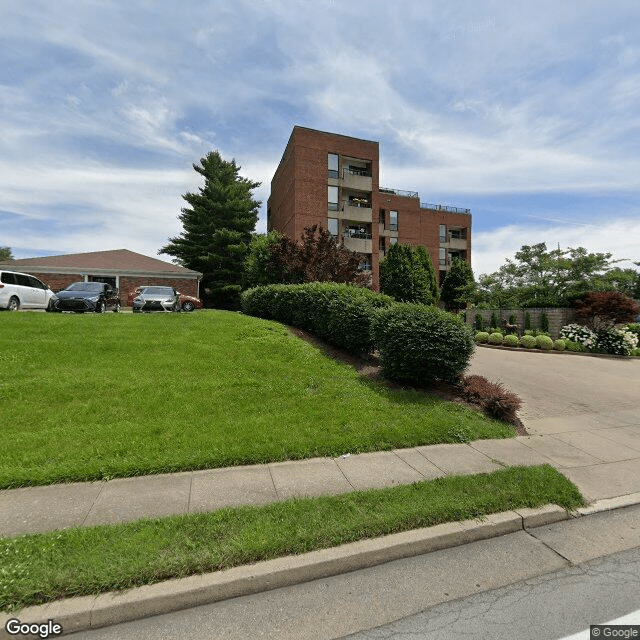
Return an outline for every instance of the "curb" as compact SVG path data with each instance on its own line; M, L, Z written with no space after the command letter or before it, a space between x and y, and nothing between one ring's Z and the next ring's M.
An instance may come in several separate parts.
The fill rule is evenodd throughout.
M293 585L367 568L395 560L415 556L545 525L575 517L557 505L548 505L535 509L526 508L489 515L481 519L449 523L355 542L294 556L284 557L212 573L181 578L134 588L121 592L111 592L98 595L77 597L25 608L16 613L0 614L0 638L13 638L6 629L8 620L17 619L24 624L44 624L50 620L62 627L62 635L121 623Z

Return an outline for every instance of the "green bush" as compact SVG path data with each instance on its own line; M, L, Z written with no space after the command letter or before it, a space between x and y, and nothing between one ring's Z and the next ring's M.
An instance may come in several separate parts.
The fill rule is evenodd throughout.
M549 318L547 313L546 312L542 312L540 316L539 321L540 330L546 334L549 330Z
M474 348L471 329L456 316L437 308L418 304L400 303L381 309L373 316L372 329L375 344L380 354L383 367L383 373L388 379L402 383L408 383L424 386L436 380L454 381L468 365Z
M553 348L556 350L561 351L565 350L566 346L565 344L565 340L561 339L558 339L553 342Z
M632 356L640 356L640 348L636 348L632 350L630 354Z
M294 285L271 285L249 289L241 294L242 311L246 314L267 319L271 319L306 330L329 343L357 355L369 352L373 347L371 332L371 321L377 309L393 306L394 302L390 297L362 288L347 284L325 283L309 283Z
M532 328L531 316L530 312L527 311L525 314L525 322L524 322L526 331L527 330L531 330Z
M629 331L633 333L638 337L639 343L640 345L640 323L630 323L626 325L627 332L628 331Z
M535 348L537 342L535 337L531 335L527 335L525 334L520 340L520 345L525 348L532 349L530 348Z
M489 340L489 333L484 331L480 331L475 334L474 338L475 342L480 343L487 343Z
M502 333L498 332L494 332L490 334L488 342L491 344L497 345L501 345L503 342L503 338Z
M565 350L579 353L588 351L586 350L588 349L581 344L564 338Z
M478 332L482 332L484 329L484 322L482 314L478 313L477 313L475 317L475 328Z
M491 315L490 324L490 328L493 329L497 329L499 326L499 321L497 313L494 310Z
M503 343L505 346L514 347L518 347L520 342L518 336L513 334L509 334L509 335L504 336Z
M549 337L544 335L540 335L536 337L536 347L540 349L547 350L553 350L553 340Z
M509 324L513 324L511 325L517 324L517 318L515 314L511 314L509 317L509 321L508 319Z

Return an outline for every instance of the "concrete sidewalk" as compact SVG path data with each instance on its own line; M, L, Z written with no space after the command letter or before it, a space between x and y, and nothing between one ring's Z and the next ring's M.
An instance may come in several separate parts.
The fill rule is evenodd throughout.
M449 475L489 472L504 466L550 464L575 483L588 501L617 497L640 492L640 420L629 413L622 427L618 419L607 426L585 422L581 431L575 421L573 430L565 429L566 422L556 434L524 436L502 440L480 440L465 444L446 444L345 456L333 459L325 458L120 479L103 482L61 484L0 491L0 535L12 535L181 514L211 511L225 506L258 505L300 496L317 496L404 484Z

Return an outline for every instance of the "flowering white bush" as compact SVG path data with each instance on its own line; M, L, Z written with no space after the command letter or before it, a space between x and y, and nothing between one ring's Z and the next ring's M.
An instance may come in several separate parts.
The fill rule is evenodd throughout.
M601 330L595 332L586 327L576 324L571 324L563 327L560 332L560 337L576 342L582 345L590 351L598 352L617 355L628 355L638 346L638 337L632 332L625 329L617 329Z
M560 338L566 339L580 344L590 350L596 345L596 333L590 329L582 325L577 324L573 324L565 325L560 331Z

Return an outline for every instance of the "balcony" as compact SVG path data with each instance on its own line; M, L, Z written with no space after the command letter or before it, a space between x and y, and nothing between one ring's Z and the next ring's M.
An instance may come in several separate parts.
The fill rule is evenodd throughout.
M367 231L346 228L341 236L344 244L344 247L352 251L365 254L372 254L372 235Z
M372 177L369 169L344 168L342 178L344 187L364 191L372 191Z
M450 237L447 245L450 249L457 250L467 250L467 240L464 238L458 238Z
M351 200L344 200L342 206L342 217L346 219L361 222L372 222L372 210L371 203L364 199L355 199Z

